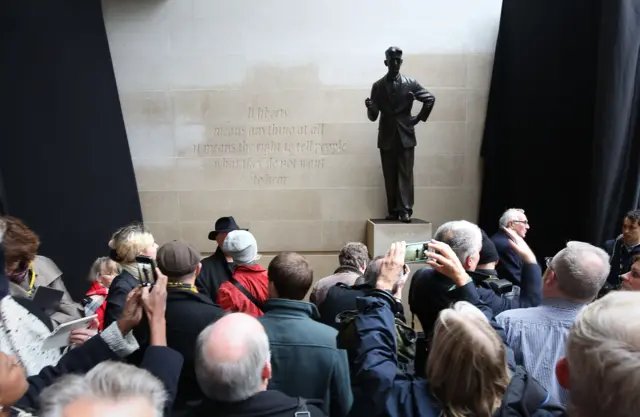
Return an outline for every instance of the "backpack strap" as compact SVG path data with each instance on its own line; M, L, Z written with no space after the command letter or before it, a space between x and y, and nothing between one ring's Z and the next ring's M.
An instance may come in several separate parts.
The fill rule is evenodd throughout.
M249 299L259 310L263 311L263 305L255 298L253 294L246 289L242 284L233 277L232 276L229 280L241 293L245 295L245 297Z
M311 415L306 404L306 400L302 397L298 397L298 406L295 413L294 412L294 417L310 417Z

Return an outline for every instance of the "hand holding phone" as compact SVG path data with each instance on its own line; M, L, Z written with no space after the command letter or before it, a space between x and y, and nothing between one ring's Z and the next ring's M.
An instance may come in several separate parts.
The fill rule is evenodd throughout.
M156 272L157 266L155 260L151 257L139 255L135 259L138 264L142 265L141 272L141 285L145 287L152 287L158 279L157 270Z
M423 263L427 261L427 257L424 252L428 249L428 242L414 242L412 243L407 243L405 257L405 264L416 263Z

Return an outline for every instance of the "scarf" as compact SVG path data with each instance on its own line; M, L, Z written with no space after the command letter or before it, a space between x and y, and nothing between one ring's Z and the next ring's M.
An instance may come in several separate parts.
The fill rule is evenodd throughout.
M152 279L153 273L150 266L146 264L133 263L125 264L121 263L120 266L129 273L135 278L140 281L146 281L145 271L146 269L149 278Z
M19 285L23 285L22 284L25 280L29 271L28 267L18 272L13 273L8 275L9 279L13 282Z
M199 292L196 286L192 284L187 283L177 282L168 281L167 284L167 290L173 289L189 291L195 293L199 293Z
M27 376L38 374L45 366L55 366L58 362L62 355L58 349L43 350L42 345L45 339L51 334L47 327L40 320L19 304L11 296L7 296L0 301L0 351L8 355L15 355L25 369Z

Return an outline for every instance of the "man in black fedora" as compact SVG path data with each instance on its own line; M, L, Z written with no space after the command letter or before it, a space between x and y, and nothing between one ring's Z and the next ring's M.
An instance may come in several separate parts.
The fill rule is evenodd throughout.
M215 302L220 285L229 280L232 274L229 264L232 260L222 250L223 243L228 233L237 230L246 230L239 227L232 216L219 218L215 223L214 230L209 233L208 239L217 242L217 250L209 257L205 258L201 261L202 267L201 271L196 280L196 286L201 293L207 295Z

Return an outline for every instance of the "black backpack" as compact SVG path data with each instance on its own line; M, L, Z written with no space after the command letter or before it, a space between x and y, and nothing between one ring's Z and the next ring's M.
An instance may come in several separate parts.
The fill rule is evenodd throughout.
M417 335L416 331L406 324L400 309L395 309L394 315L397 345L397 364L399 372L407 374L413 374L416 349L416 345ZM356 342L354 320L358 314L358 310L349 310L341 313L336 317L336 321L339 325L339 330L337 338L338 348L347 350L354 349ZM392 305L396 305L396 300L388 293L384 291L373 290L365 294L385 298Z

